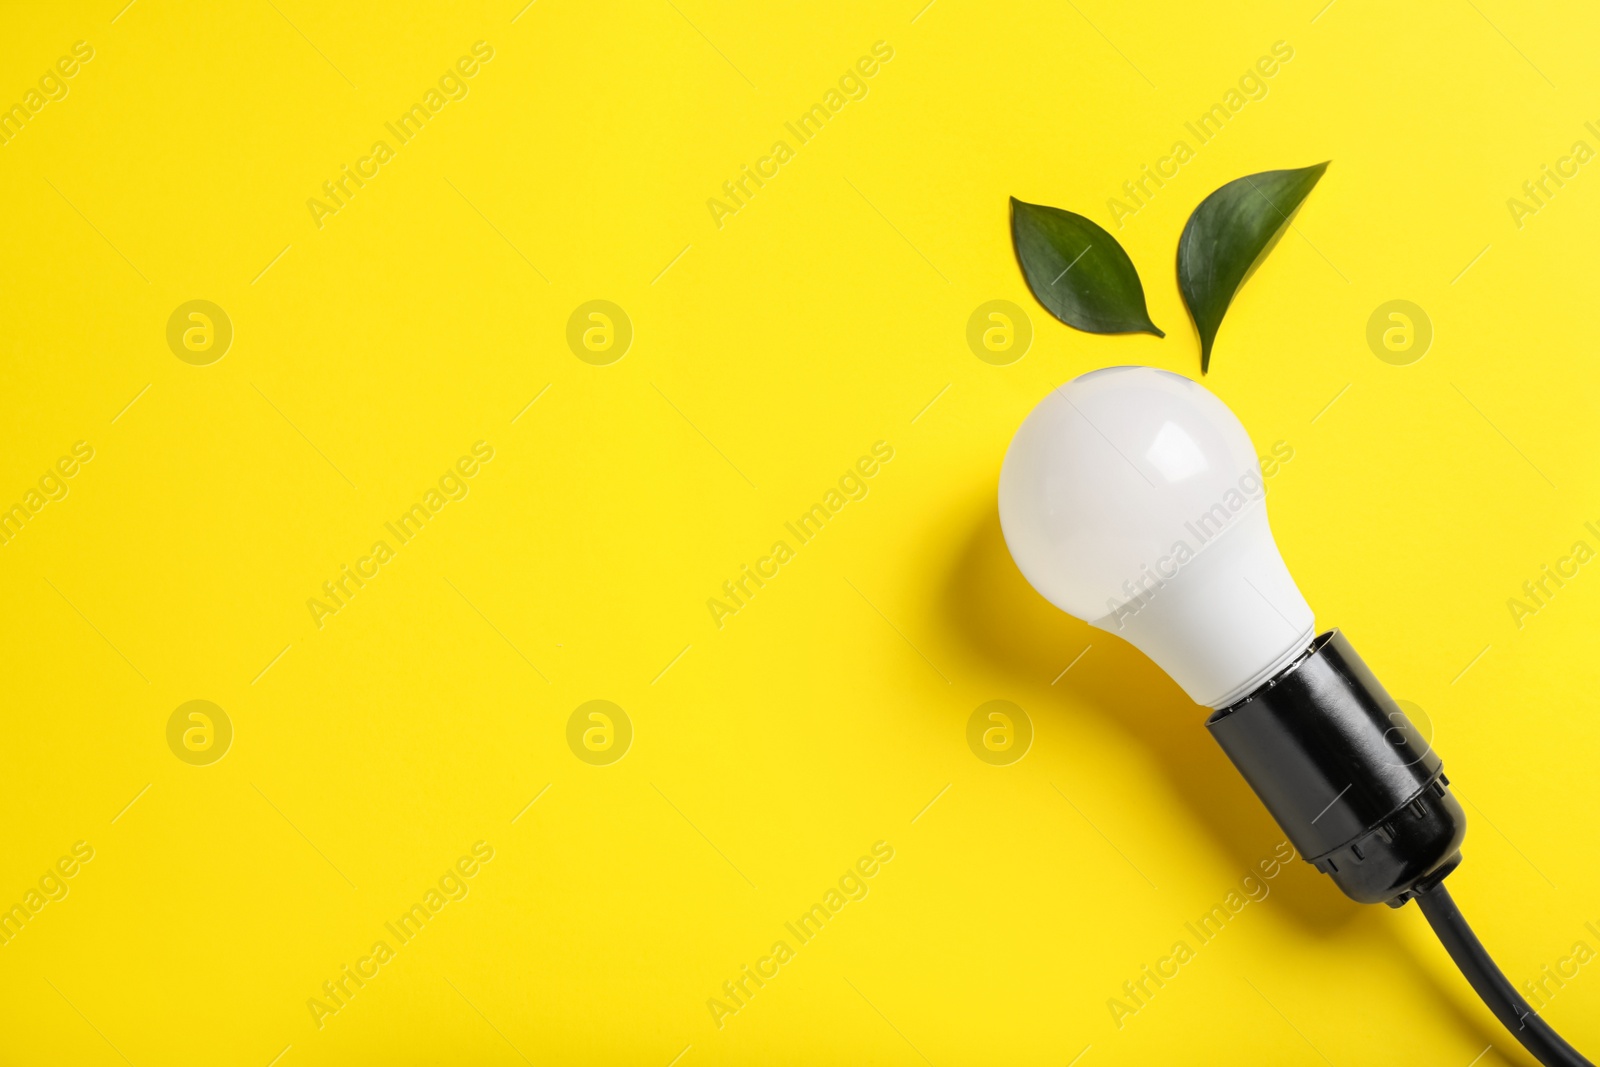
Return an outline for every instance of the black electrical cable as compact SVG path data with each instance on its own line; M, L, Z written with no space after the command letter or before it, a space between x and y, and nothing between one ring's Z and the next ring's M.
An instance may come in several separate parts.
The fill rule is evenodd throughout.
M1417 904L1453 960L1483 1001L1510 1032L1544 1067L1594 1067L1591 1063L1575 1050L1550 1027L1515 989L1494 962L1473 932L1442 883L1416 893Z

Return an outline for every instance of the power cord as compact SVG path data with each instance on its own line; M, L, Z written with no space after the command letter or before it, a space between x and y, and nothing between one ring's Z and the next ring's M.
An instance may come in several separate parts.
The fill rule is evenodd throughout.
M1544 1067L1594 1067L1553 1030L1515 989L1491 958L1468 924L1448 892L1441 883L1415 893L1415 900L1437 936L1469 983L1506 1028Z

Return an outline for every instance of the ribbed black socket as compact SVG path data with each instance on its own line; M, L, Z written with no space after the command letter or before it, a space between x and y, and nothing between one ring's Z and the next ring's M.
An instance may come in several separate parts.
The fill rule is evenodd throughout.
M1261 799L1302 856L1330 877L1353 900L1399 907L1418 890L1437 884L1460 862L1459 849L1465 834L1465 812L1449 790L1441 760L1338 630L1320 634L1300 657L1242 701L1214 713L1206 723L1209 730Z

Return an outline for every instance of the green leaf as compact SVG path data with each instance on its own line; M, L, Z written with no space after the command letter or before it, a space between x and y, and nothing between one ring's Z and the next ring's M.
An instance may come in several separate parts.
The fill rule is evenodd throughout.
M1107 231L1083 216L1057 208L1026 203L1012 197L1012 235L1018 260L1031 292L1050 313L1068 325L1087 332L1107 334L1145 332L1161 337L1165 334L1150 321L1140 279L1126 252Z
M1190 217L1180 238L1177 263L1179 286L1202 342L1202 374L1207 372L1213 344L1222 319L1235 294L1279 240L1303 202L1330 163L1326 162L1308 168L1262 172L1227 183L1204 199Z

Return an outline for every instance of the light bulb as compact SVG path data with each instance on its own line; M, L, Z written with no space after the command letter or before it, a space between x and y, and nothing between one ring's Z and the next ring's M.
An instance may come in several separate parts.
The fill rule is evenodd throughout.
M1399 907L1414 897L1456 962L1501 1021L1543 1064L1590 1064L1541 1020L1485 953L1441 883L1460 865L1466 818L1436 753L1338 630L1315 634L1313 613L1289 574L1268 525L1261 467L1245 428L1225 404L1193 380L1149 367L1115 367L1086 373L1055 389L1030 412L1007 449L999 480L999 513L1006 543L1025 578L1056 607L1130 641L1166 671L1196 702L1214 709L1204 725L1256 792L1301 856L1356 901Z
M1237 417L1206 388L1180 375L1149 367L1114 367L1086 373L1055 389L1032 410L1010 443L1000 475L999 511L1006 544L1024 576L1044 597L1068 613L1131 642L1160 666L1199 704L1222 709L1252 692L1308 649L1315 632L1313 613L1288 572L1267 524L1264 483L1255 449Z
M1443 775L1442 762L1340 631L1315 634L1313 613L1287 571L1268 524L1261 467L1246 430L1225 404L1193 380L1152 367L1115 367L1086 373L1054 390L1030 412L1011 442L1000 475L999 510L1006 543L1026 579L1053 604L1093 625L1124 637L1156 662L1198 703L1213 708L1204 725L1267 806L1301 855L1356 900L1397 904L1436 884L1458 864L1466 820Z

